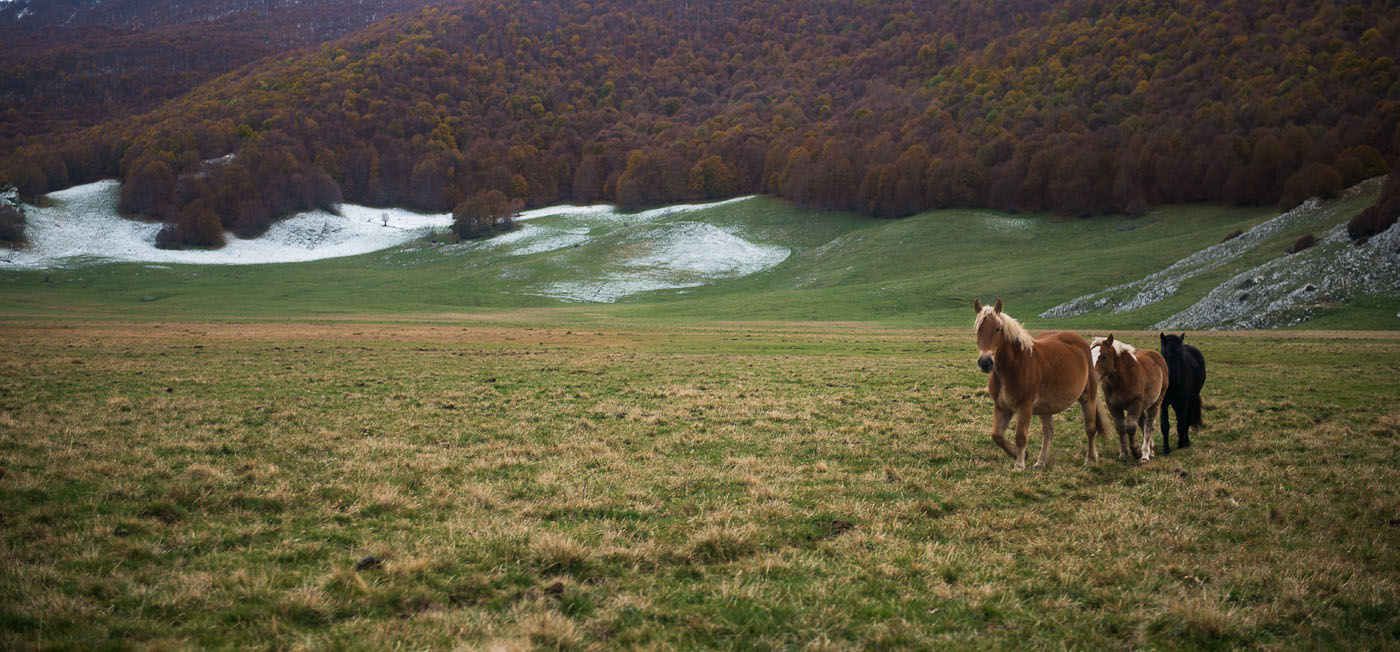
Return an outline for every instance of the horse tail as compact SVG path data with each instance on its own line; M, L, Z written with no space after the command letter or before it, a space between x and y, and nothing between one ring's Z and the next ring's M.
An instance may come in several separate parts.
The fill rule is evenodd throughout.
M1109 437L1109 425L1112 418L1109 414L1103 400L1095 400L1095 420L1096 436Z
M1188 409L1188 424L1193 427L1203 427L1202 412L1202 400L1199 394L1195 394L1190 398Z

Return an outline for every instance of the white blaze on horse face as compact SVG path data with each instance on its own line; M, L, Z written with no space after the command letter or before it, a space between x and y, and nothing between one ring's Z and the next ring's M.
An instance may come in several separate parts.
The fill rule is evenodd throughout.
M990 324L986 323L987 319L997 319L993 315L993 308L983 306L974 324L974 334L977 340L978 354L978 366L985 373L990 373L995 365L994 353L996 336L1000 328L999 322L994 321ZM995 324L996 330L984 337L983 332L984 325L990 329Z
M1106 341L1106 337L1093 337L1090 345L1091 357L1091 364L1096 367L1097 366L1103 351L1103 346Z

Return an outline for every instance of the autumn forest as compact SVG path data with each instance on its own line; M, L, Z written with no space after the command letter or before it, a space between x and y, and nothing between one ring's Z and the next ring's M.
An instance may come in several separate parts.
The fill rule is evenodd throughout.
M895 217L939 207L975 207L1070 214L1140 213L1157 204L1205 201L1290 207L1311 196L1329 196L1360 180L1388 172L1400 149L1400 11L1395 2L1013 0L717 2L679 0L470 2L357 3L338 20L318 19L312 2L297 6L303 23L239 13L225 19L131 27L129 19L73 29L86 36L64 46L45 41L48 27L0 57L0 176L29 196L101 178L123 179L121 208L133 217L163 221L166 246L218 246L226 232L255 237L282 215L344 201L438 211L575 203L612 202L626 208L766 192L812 207ZM148 68L149 87L102 72L86 51Z

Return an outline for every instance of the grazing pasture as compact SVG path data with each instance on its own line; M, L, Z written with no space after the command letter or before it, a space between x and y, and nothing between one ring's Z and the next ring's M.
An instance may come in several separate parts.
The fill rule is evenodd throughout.
M833 650L856 648L1388 648L1400 632L1400 335L1305 332L1190 335L1212 363L1201 430L1189 447L1141 464L1110 459L1085 467L1078 409L1059 417L1052 465L1018 474L988 436L990 408L971 330L903 330L860 324L715 324L690 328L635 322L564 324L543 313L505 313L494 321L438 316L419 323L308 322L4 321L0 332L0 648L168 647L605 649L646 647ZM1116 332L1131 342L1153 342L1158 333Z

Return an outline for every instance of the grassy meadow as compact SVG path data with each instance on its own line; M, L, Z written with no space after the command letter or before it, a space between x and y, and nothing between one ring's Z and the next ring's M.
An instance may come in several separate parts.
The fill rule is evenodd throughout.
M1083 466L1085 440L1077 408L1057 418L1052 467L1018 473L989 437L991 410L970 330L972 297L1005 299L1008 312L1036 331L1063 327L1156 348L1156 332L1134 331L1184 308L1240 268L1228 266L1194 279L1178 294L1139 310L1053 321L1035 315L1069 298L1142 277L1277 214L1263 209L1177 206L1137 218L1074 219L947 210L895 221L813 213L762 196L689 217L792 253L771 270L693 288L647 292L613 304L565 304L531 293L541 282L602 275L647 224L607 233L568 249L513 256L487 244L435 247L425 241L369 255L307 263L235 267L115 263L0 274L0 649L894 649L1393 649L1400 638L1400 353L1396 298L1365 298L1329 308L1305 329L1365 329L1190 334L1209 360L1204 429L1189 448L1143 463L1118 461L1107 442L1098 465ZM1301 233L1281 231L1241 265L1272 257Z
M0 334L0 648L139 647L596 649L1133 648L1390 648L1400 636L1400 339L1392 334L1253 333L1191 336L1210 362L1203 430L1192 446L1144 464L1106 459L1085 468L1080 414L1058 417L1052 467L1019 473L989 440L990 408L968 329L929 330L831 324L578 327L502 325L539 316L506 313L448 324L7 321ZM1125 333L1122 338L1145 343L1156 333Z
M812 212L769 197L756 198L620 229L595 228L582 246L522 255L484 243L438 247L417 244L365 255L294 264L234 266L123 263L38 270L0 270L0 318L158 320L302 320L306 319L435 320L448 324L458 315L545 308L549 320L585 324L617 321L684 324L723 321L869 321L892 326L962 328L972 298L1004 298L1009 309L1031 327L1067 325L1089 329L1142 329L1187 307L1234 274L1278 255L1304 232L1324 233L1331 224L1305 225L1281 232L1239 262L1189 280L1180 292L1157 303L1122 314L1097 313L1052 324L1035 318L1041 311L1089 292L1141 278L1218 242L1232 231L1249 228L1278 215L1276 210L1203 205L1167 207L1137 218L1105 216L1085 219L1038 215L1012 215L981 210L941 210L898 220L880 220L846 214ZM611 304L566 304L537 294L547 282L602 277L617 258L632 253L630 238L683 222L701 222L741 235L758 244L783 246L792 252L780 265L742 278L716 280L699 287L644 292ZM1327 328L1395 329L1400 299L1389 297L1326 307ZM1342 221L1375 199L1374 191L1341 198L1333 222ZM536 322L533 316L514 321L527 326ZM552 217L530 223L551 225Z

